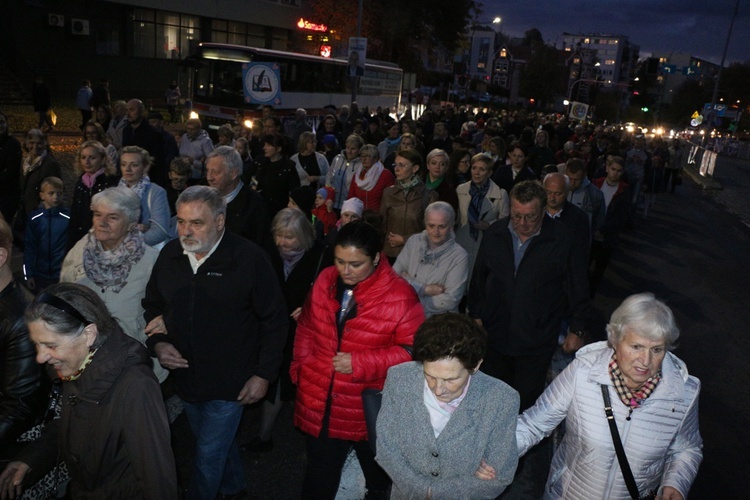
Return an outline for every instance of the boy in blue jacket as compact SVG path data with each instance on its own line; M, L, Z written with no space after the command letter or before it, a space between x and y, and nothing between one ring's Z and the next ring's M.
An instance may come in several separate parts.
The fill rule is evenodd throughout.
M24 270L27 286L31 290L37 293L50 285L58 282L62 263L66 254L67 234L70 217L68 208L61 207L62 202L63 182L59 177L46 177L41 184L39 194L41 201L40 207L30 214L25 233Z

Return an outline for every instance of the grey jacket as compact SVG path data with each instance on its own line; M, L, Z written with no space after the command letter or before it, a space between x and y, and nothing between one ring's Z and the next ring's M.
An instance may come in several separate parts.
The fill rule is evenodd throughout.
M458 305L465 293L469 276L469 265L467 251L456 242L452 233L448 240L436 249L429 249L426 231L410 236L398 257L393 267L395 272L406 279L416 291L424 308L426 317L445 312L458 312ZM437 284L445 286L445 293L433 296L429 296L424 293L423 287L430 284Z
M390 367L383 392L383 400L377 423L377 461L394 481L391 499L425 499L430 489L432 500L449 499L494 499L512 482L517 464L517 455L515 435L515 423L519 406L519 394L503 382L479 372L472 376L467 394L437 439L434 434L429 414L423 400L425 379L421 362L410 362ZM483 480L473 476L483 459L496 470L496 477L492 480Z

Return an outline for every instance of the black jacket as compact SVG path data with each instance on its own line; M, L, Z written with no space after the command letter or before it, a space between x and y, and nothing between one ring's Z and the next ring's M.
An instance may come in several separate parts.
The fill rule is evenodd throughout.
M511 190L517 183L528 180L537 180L537 177L533 170L528 167L523 167L518 173L514 180L511 165L502 165L496 169L491 178L500 188L505 189L508 194L510 194Z
M499 220L486 230L477 255L468 296L468 309L471 317L481 319L489 337L490 346L506 356L534 355L550 352L556 347L562 318L571 315L570 330L586 330L590 317L590 308L587 269L583 259L576 257L574 241L569 228L545 216L539 234L532 239L516 272L512 237L508 227L509 217Z
M29 340L23 317L26 302L19 286L11 281L0 293L0 451L16 440L18 436L33 426L44 406L46 390L41 366L36 363L34 346Z
M179 396L190 403L217 400L235 401L246 381L255 375L273 382L277 377L287 334L288 320L284 298L268 256L258 246L226 230L214 253L193 273L188 256L184 254L179 240L170 241L162 250L155 264L142 302L147 323L158 315L163 315L168 335L152 335L146 345L152 350L158 342L171 342L189 363L189 368L172 370L170 377Z
M227 204L226 217L226 227L233 233L241 236L251 241L271 254L270 248L272 247L270 221L264 200L260 195L245 184L231 202Z
M158 498L167 500L179 498L174 457L171 449L169 425L158 382L153 374L147 350L138 342L124 334L118 327L97 350L91 362L76 381L62 382L62 405L61 418L47 423L40 438L26 446L16 458L30 465L33 471L48 471L60 460L65 462L71 477L70 498L104 499L129 499Z
M117 187L120 177L101 174L95 179L92 189L85 186L79 176L74 189L73 198L70 213L70 220L68 228L68 237L67 250L71 249L83 236L87 234L92 225L92 211L90 207L92 197L96 194L110 187Z

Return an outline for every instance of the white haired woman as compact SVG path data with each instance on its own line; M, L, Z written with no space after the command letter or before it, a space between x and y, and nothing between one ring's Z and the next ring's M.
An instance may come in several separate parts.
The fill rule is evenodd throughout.
M672 311L648 292L629 296L614 312L607 327L608 341L591 344L578 351L576 359L551 383L533 406L518 417L517 441L520 456L553 431L562 420L566 420L566 433L552 460L544 498L601 498L616 499L643 498L649 494L665 500L682 500L686 498L702 458L702 442L698 422L699 380L688 373L685 363L671 353L679 336ZM625 467L615 450L614 436L609 423L613 418L624 450ZM625 479L631 470L632 481Z
M144 310L141 304L150 274L159 252L146 244L144 236L137 227L142 204L134 191L121 186L107 189L93 196L91 202L93 217L92 229L72 247L64 259L60 277L60 282L76 282L93 290L103 300L126 334L144 344L147 337L144 332L146 323L143 317ZM168 372L153 358L152 367L160 383L166 379Z
M421 303L424 308L426 317L445 312L458 312L458 306L465 293L469 274L469 259L466 250L456 242L453 230L455 223L455 211L448 202L438 201L427 206L424 217L425 230L409 237L403 249L397 258L393 268L395 272L405 278L417 292Z

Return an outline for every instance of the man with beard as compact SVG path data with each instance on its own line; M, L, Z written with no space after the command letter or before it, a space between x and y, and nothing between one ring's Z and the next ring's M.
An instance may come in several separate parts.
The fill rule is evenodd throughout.
M196 457L190 484L185 498L197 500L211 498L240 498L246 491L246 482L235 438L245 404L255 403L265 396L269 383L277 377L287 333L287 313L284 299L269 259L258 246L225 230L226 204L218 189L206 186L193 186L184 190L177 201L177 227L179 239L166 244L154 266L143 303L145 310L147 345L163 366L171 370L170 378L176 393L184 401L186 415L196 439Z

